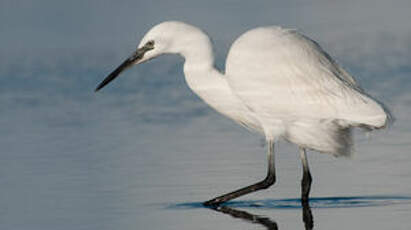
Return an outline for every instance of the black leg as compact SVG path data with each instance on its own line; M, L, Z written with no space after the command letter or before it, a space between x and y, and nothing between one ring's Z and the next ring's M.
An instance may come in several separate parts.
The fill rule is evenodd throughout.
M302 205L303 215L303 222L306 230L312 230L314 226L314 222L313 217L310 206L309 206L308 202L304 203L303 201Z
M216 206L220 204L230 200L241 196L258 190L265 189L269 187L273 184L274 184L276 179L275 174L274 148L274 142L270 141L269 140L268 147L268 170L267 175L265 179L257 183L237 190L212 199L203 203L204 205L209 206Z
M303 204L308 204L309 198L309 194L311 186L312 180L308 164L308 162L305 149L300 147L300 157L302 162L303 168L303 177L301 183L301 200Z

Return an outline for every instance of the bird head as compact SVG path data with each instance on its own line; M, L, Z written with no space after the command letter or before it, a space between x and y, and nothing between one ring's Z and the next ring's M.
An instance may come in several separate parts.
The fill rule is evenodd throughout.
M105 86L117 77L126 69L134 65L139 64L167 53L183 53L185 48L187 48L190 41L195 40L195 35L200 33L195 33L198 29L182 22L172 21L168 21L159 24L150 29L142 39L139 44L136 50L100 83L97 87L95 91L99 90Z

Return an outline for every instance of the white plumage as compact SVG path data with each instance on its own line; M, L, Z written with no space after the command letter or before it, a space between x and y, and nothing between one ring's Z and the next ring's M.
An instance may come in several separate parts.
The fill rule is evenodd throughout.
M227 58L225 75L215 69L212 44L208 36L198 28L182 22L170 21L155 26L145 35L136 52L114 71L98 86L97 91L118 76L121 71L133 64L138 64L167 53L179 54L185 58L184 71L186 80L190 88L209 105L219 112L246 127L265 135L269 146L268 160L269 166L267 178L263 181L206 202L207 205L221 203L256 190L266 188L275 182L274 163L274 143L281 137L299 146L304 169L302 199L307 201L311 183L305 149L310 149L339 156L351 154L351 127L364 127L370 129L377 129L385 127L390 117L389 112L379 103L365 93L351 76L338 65L316 42L294 30L284 29L280 27L262 27L251 30L243 34L233 43Z
M266 137L271 140L281 136L294 143L301 146L323 152L333 153L335 155L348 155L350 151L351 140L350 133L350 126L364 126L372 128L380 128L386 125L388 115L382 106L365 94L352 77L331 59L316 42L294 30L290 30L277 27L263 27L248 31L235 41L229 52L226 64L226 74L229 84L233 90L254 113L262 126Z
M214 68L214 56L211 42L207 35L196 27L180 22L163 22L152 28L142 40L139 48L151 40L155 41L157 46L154 50L147 52L139 63L164 53L176 53L185 57L184 72L189 87L213 108L237 122L264 135L269 140L276 140L281 137L302 147L336 155L350 155L351 144L350 127L363 126L371 129L384 127L389 116L382 106L363 92L354 79L335 62L317 43L294 30L284 29L280 27L262 27L250 30L239 37L232 46L227 57L225 76Z

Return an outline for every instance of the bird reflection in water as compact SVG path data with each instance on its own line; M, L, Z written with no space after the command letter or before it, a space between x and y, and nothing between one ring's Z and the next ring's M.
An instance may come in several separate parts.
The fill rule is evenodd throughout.
M276 222L266 217L255 215L245 211L232 208L225 206L219 206L212 208L212 209L222 213L227 214L235 218L243 219L244 220L253 223L262 225L268 229L271 230L277 230L278 226Z
M306 230L311 229L309 230L313 229L314 224L312 212L308 202L302 202L302 212L303 219L302 217L305 227Z
M269 218L268 217L256 215L245 211L226 206L216 206L214 207L210 208L218 212L230 215L231 217L241 219L251 223L258 224L263 226L268 230L277 230L279 229L277 223ZM308 202L302 202L302 219L306 230L310 230L313 229L314 224L312 212Z
M295 210L302 209L302 218L305 229L313 229L314 223L311 207L318 209L325 209L369 207L379 207L404 204L411 204L411 196L369 196L328 197L316 197L310 199L309 203L298 198L278 199L257 200L241 201L232 201L224 205L206 206L201 202L197 202L181 203L168 205L168 208L175 209L190 209L205 208L214 210L220 213L226 214L234 218L242 219L242 220L264 226L267 229L278 229L277 223L273 220L265 216L256 215L243 210L239 210L239 208L253 208L274 209L282 210L280 209Z

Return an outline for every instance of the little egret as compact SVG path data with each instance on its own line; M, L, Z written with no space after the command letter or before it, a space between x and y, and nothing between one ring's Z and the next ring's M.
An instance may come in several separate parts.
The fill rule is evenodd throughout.
M217 111L249 129L259 132L265 136L268 146L268 171L265 179L257 183L217 197L204 203L206 205L216 205L255 191L267 188L276 182L274 152L274 143L282 138L298 146L303 169L303 175L301 183L301 201L307 204L312 180L306 154L307 149L339 156L350 156L352 143L351 131L352 127L362 127L370 130L384 128L390 119L390 113L385 107L363 91L351 75L341 68L315 41L296 31L275 26L255 28L241 35L231 47L227 57L225 75L214 68L214 55L210 38L197 27L179 21L168 21L159 24L150 29L140 42L136 51L98 85L96 92L117 77L122 71L135 64L139 64L164 54L178 54L185 58L184 71L187 84L200 98Z

